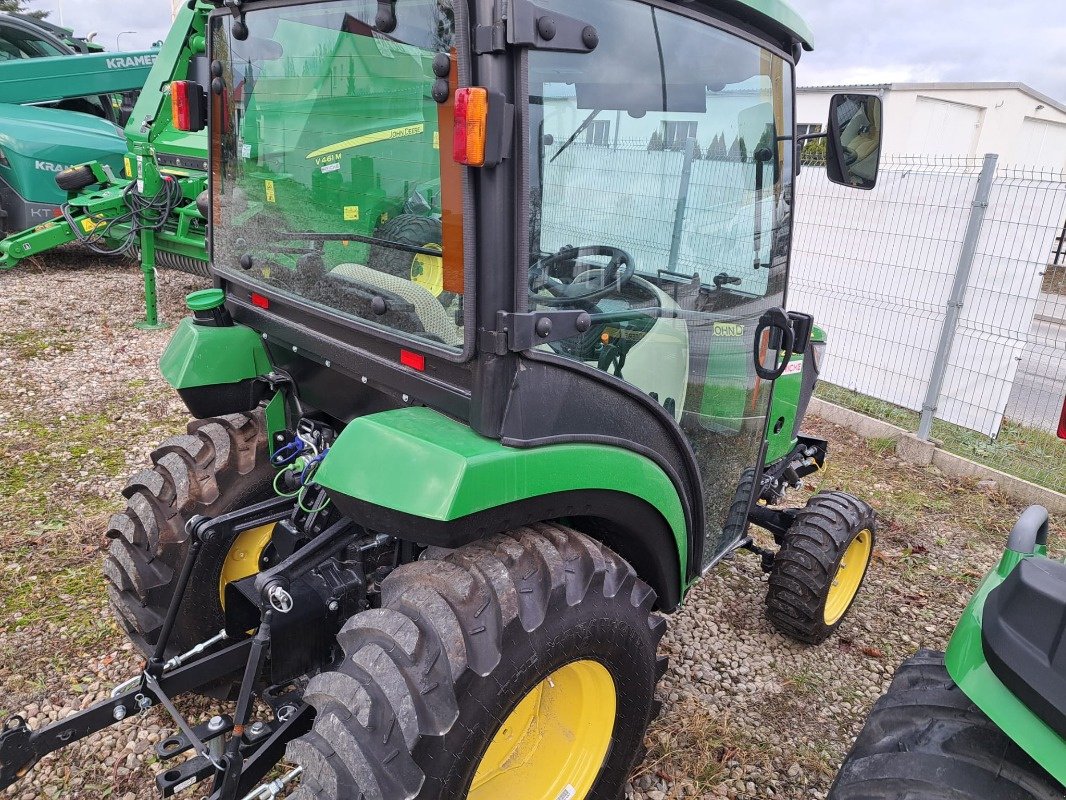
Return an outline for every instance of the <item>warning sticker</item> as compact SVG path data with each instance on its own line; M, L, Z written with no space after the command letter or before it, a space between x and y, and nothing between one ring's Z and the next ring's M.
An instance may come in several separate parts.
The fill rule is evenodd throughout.
M435 131L433 137L433 148L439 151L440 147L440 135L439 131Z
M276 203L275 186L273 180L264 180L265 190L265 198L268 203Z
M343 217L345 221L358 221L360 218L360 206L345 206L343 210Z
M556 800L572 800L576 794L576 790L571 784L567 784L557 797Z

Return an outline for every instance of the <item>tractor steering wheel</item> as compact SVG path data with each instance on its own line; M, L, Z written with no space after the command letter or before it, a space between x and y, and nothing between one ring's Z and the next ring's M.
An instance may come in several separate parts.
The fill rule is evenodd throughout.
M634 257L620 248L604 245L565 247L558 252L540 259L530 267L529 278L531 300L539 306L556 307L591 303L618 290L632 279L636 271ZM561 264L574 264L581 259L596 256L611 257L607 266L591 265L589 269L575 276L569 283L552 275L552 269ZM539 290L547 290L546 294Z

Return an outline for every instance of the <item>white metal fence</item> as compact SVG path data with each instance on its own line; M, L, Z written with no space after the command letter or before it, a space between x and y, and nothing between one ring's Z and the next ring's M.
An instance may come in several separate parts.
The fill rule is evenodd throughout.
M807 167L799 175L789 306L811 312L830 332L830 357L823 378L831 383L923 414L919 434L928 436L933 416L996 439L1005 422L1047 435L1055 430L1066 391L1066 295L1049 294L1046 272L1066 215L1066 174L998 165L994 155L981 159L910 157L885 160L877 188L864 194L828 183L823 169ZM1057 449L1053 443L1036 452L1050 463L1033 465L1038 477L1063 472L1066 449Z

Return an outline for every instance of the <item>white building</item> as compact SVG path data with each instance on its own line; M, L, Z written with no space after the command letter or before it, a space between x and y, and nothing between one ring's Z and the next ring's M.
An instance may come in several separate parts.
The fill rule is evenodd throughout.
M980 156L986 153L998 153L1001 164L1037 167L1058 170L1066 169L1066 105L1038 92L1022 83L946 83L898 83L869 85L800 87L797 98L797 122L804 127L800 133L821 132L826 124L830 98L835 93L871 93L880 95L884 103L884 155L927 155Z

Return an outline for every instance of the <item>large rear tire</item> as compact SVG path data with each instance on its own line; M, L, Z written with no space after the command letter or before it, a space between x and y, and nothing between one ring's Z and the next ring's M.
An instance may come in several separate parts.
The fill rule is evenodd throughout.
M112 540L103 566L113 614L142 653L149 654L155 644L189 545L185 524L193 515L215 516L269 498L274 471L269 462L265 421L261 411L191 422L187 434L166 440L151 454L152 466L132 476L122 494L129 500L125 511L112 517L106 535ZM215 542L203 545L168 645L168 655L182 652L220 632L224 621L220 598L220 579L232 542Z
M1029 757L965 696L946 672L942 653L923 650L900 666L887 693L878 700L844 763L829 794L829 800L1062 800L1065 789Z
M425 560L400 567L382 583L383 607L352 616L337 637L346 655L338 669L312 677L305 696L318 712L312 732L289 744L288 757L306 770L293 800L356 798L442 800L507 800L617 800L642 750L642 737L658 709L653 690L667 663L655 655L666 621L651 612L656 595L623 559L582 534L554 524L541 524L463 547L438 560Z

